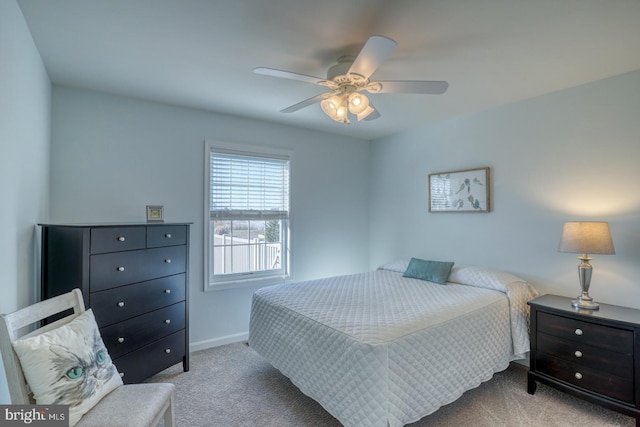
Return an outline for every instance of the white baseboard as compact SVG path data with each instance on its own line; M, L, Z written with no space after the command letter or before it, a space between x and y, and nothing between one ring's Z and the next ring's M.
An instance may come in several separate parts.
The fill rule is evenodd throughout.
M195 342L191 342L189 345L190 352L192 352L206 349L220 346L237 342L246 341L248 338L248 331L243 333L235 334L217 338Z

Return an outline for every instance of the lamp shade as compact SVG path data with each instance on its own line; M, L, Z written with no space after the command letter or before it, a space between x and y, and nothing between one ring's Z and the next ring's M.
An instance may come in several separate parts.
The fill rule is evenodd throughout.
M607 222L566 222L563 226L561 237L558 249L559 252L566 252L588 254L615 254L614 248L608 224Z

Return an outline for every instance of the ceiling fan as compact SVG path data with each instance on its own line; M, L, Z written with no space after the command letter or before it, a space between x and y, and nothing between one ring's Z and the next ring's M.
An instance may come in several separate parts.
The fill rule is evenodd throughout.
M350 123L349 114L355 115L358 121L363 120L372 120L381 116L363 92L374 93L403 93L426 94L443 94L447 89L449 84L445 81L371 81L370 77L397 47L397 43L392 39L382 36L371 36L356 57L344 56L339 58L336 64L329 68L326 79L272 68L258 67L253 70L254 73L302 81L327 87L329 91L307 99L280 111L284 113L291 113L319 102L324 113L334 120L343 123Z

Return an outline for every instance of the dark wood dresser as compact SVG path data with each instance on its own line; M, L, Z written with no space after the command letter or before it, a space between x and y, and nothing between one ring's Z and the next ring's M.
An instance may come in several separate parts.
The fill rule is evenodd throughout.
M638 387L640 383L640 310L601 303L599 311L576 309L571 306L571 298L549 295L544 295L529 302L531 310L531 339L530 370L528 374L528 392L533 395L536 390L536 380L589 401L636 418L636 425L640 425L640 395Z
M42 257L41 298L46 299L79 288L83 294L85 306L93 310L104 342L125 383L137 383L181 361L185 372L189 370L188 293L189 223L136 223L132 224L94 224L88 225L42 224Z

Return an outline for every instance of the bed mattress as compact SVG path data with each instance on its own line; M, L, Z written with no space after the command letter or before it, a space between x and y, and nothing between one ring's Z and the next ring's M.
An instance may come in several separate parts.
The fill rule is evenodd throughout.
M532 289L524 281L506 284L506 292L481 287L450 283L446 285L402 277L401 272L382 269L370 272L263 288L254 293L250 321L250 346L290 379L304 393L316 400L345 426L400 426L416 421L455 400L466 391L491 378L493 373L506 369L510 361L529 349L526 317L510 312L527 308L526 302L532 295Z

